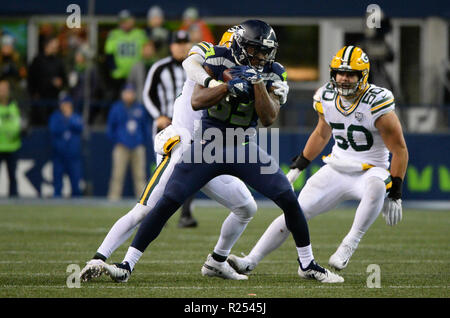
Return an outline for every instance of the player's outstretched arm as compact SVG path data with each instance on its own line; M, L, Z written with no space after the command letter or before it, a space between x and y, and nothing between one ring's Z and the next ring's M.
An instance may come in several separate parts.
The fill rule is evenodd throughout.
M332 133L331 127L327 123L324 118L322 114L318 113L319 119L318 117L318 122L314 130L311 134L304 148L303 153L304 157L311 161L315 159L323 150L328 143L331 137Z
M385 201L382 210L382 214L387 224L391 226L395 225L402 220L402 199L402 183L405 175L409 157L400 122L394 111L388 113L383 115L376 120L375 126L379 131L382 138L386 146L392 154L391 166L390 169L392 184L388 194L388 197Z
M321 113L318 113L318 122L315 129L311 134L307 141L302 153L294 158L292 163L290 166L290 170L287 175L288 180L292 183L298 178L300 174L310 163L313 160L321 153L329 141L331 137L332 133L331 127L327 123Z
M221 82L214 80L206 71L203 67L203 64L205 60L204 57L198 54L192 54L184 60L182 64L188 78L201 85L207 87L213 87L217 86L221 84Z

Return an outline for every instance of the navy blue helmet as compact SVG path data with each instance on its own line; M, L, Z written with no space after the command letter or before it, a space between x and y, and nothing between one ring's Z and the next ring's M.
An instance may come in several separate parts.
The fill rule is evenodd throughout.
M265 64L274 62L278 46L277 38L275 32L271 26L260 20L247 20L238 26L233 36L233 40L230 48L238 65L247 65L261 72Z

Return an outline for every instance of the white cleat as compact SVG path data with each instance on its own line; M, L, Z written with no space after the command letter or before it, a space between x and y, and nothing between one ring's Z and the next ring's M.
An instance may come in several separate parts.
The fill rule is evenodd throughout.
M80 280L84 282L87 282L95 278L97 278L101 276L103 272L103 267L106 263L100 259L92 259L86 263L86 266L81 270L80 275Z
M307 279L314 279L322 283L340 283L344 282L344 278L318 265L313 259L306 269L303 269L299 261L298 275L302 278Z
M131 275L131 270L129 265L127 261L123 263L116 263L111 265L105 263L104 268L104 272L109 276L110 276L113 281L123 283L127 282Z
M334 254L330 257L329 261L329 265L337 270L341 270L347 267L349 261L355 250L356 249L346 244L342 243L338 248Z
M206 261L202 267L201 272L203 276L218 277L225 279L238 280L247 280L248 276L237 273L226 261L222 262L218 262L212 258L211 254L209 254Z
M235 255L231 254L227 257L227 261L234 270L238 273L248 275L252 271L253 271L256 266L256 264L252 262L248 261L246 257L239 257Z

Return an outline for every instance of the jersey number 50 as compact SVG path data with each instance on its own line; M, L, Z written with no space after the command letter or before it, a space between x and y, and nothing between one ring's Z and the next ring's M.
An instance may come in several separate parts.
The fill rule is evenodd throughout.
M365 128L366 127L351 124L347 130L347 139L339 135L335 135L335 139L339 147L345 150L351 146L355 151L359 152L368 150L372 147L373 143L373 137L370 131ZM354 137L354 131L358 131L364 134L366 138L366 144L356 144ZM345 125L342 123L330 123L331 129L341 130L345 130Z

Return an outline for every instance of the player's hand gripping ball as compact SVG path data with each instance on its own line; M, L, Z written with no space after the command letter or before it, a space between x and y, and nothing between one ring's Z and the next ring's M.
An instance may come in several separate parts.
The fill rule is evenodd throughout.
M253 86L250 82L243 78L239 77L233 77L227 81L226 79L228 75L225 74L226 70L225 69L223 79L227 84L227 88L229 93L232 97L234 99L239 103L247 104L254 100L254 95Z

